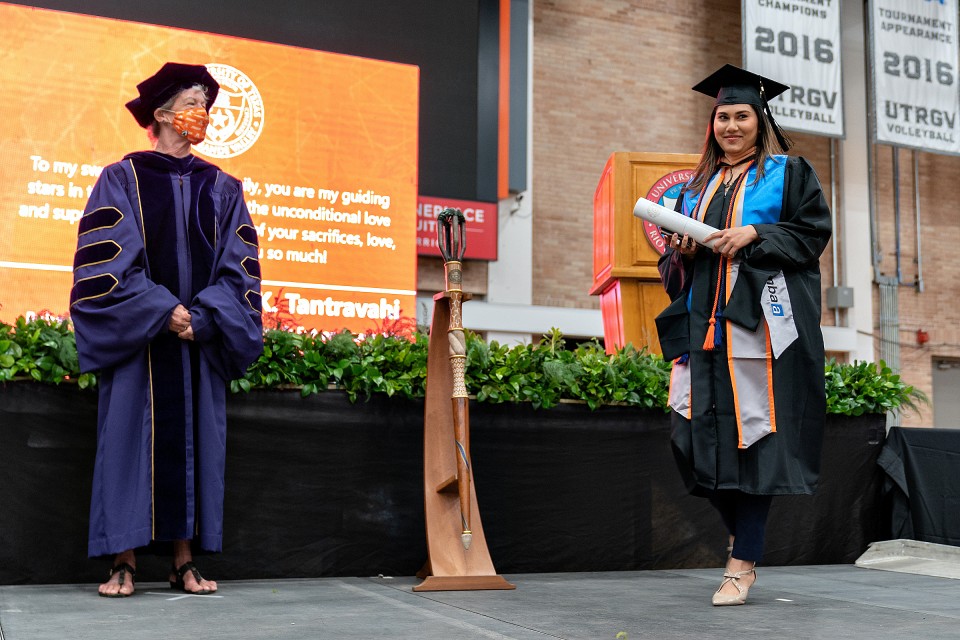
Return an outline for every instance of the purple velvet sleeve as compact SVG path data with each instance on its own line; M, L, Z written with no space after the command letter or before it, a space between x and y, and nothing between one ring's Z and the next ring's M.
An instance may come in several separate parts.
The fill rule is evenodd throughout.
M210 361L227 380L242 376L250 364L261 354L263 346L260 291L260 275L255 232L238 183L234 180L221 195L221 238L211 283L195 295L189 309L195 338Z
M95 185L80 223L70 310L71 319L74 325L81 370L88 371L111 367L137 354L167 327L170 314L180 301L167 289L153 282L146 276L146 259L139 218L139 209L130 194L122 168L118 163L106 168Z

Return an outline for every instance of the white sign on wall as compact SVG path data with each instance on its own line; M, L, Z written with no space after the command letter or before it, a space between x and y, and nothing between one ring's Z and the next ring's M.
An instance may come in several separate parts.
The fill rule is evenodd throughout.
M870 0L868 7L875 119L874 138L877 142L941 153L960 154L960 130L958 126L960 103L957 80L958 44L958 13L957 0Z
M790 86L790 90L768 103L778 124L785 129L834 137L844 137L841 63L840 0L742 0L743 32L743 58L746 69Z

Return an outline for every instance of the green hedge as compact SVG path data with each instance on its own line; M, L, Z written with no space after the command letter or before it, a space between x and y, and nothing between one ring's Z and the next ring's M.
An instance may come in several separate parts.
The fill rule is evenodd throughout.
M482 402L531 402L535 408L555 406L561 399L581 400L594 408L603 404L624 403L652 408L666 406L670 365L658 357L640 353L629 347L609 357L598 342L583 343L572 350L566 350L562 336L556 330L537 344L509 346L485 342L475 335L467 333L466 387ZM233 391L300 385L304 396L333 387L345 390L352 400L379 392L413 399L423 397L425 392L428 337L416 331L410 339L398 336L376 335L359 341L352 333L344 332L325 338L294 334L280 330L269 330L264 333L264 354L250 368L245 377L232 383Z
M68 320L39 318L28 322L20 316L13 326L0 322L0 382L15 380L30 380L52 384L59 384L65 381L75 381L82 388L94 387L97 379L92 373L80 374L75 340Z
M628 347L608 356L598 342L587 342L568 350L560 331L554 330L537 344L508 346L485 341L468 332L467 347L466 387L482 402L531 402L534 407L551 408L563 400L582 401L593 409L606 404L622 404L666 410L670 367L661 357ZM334 388L344 390L352 400L378 393L409 398L424 397L428 338L422 331L410 336L378 335L361 339L346 331L326 337L295 334L281 329L264 332L264 354L250 367L245 377L231 383L232 392L245 392L255 388L299 388L304 396ZM0 324L0 381L29 380L53 384L72 382L85 389L97 386L94 374L80 374L74 337L68 320L39 318L28 322L22 316L14 325ZM855 415L895 411L926 400L924 396L893 373L884 363L839 364L831 360L825 371L828 413Z

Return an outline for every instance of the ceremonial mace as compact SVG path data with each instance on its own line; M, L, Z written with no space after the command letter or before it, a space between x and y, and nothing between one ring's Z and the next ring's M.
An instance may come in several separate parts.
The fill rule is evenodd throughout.
M445 289L433 296L434 303L429 340L424 412L424 503L427 561L417 575L424 580L411 588L415 591L514 589L514 585L498 575L490 557L472 475L472 463L470 454L468 400L465 382L466 347L462 321L462 305L472 297L462 289L462 260L465 249L465 218L460 210L447 208L437 216L438 246L445 263Z
M445 287L449 302L450 314L448 333L449 353L453 385L451 397L456 454L457 477L462 529L461 540L464 549L469 550L472 540L470 516L471 509L468 404L468 396L465 384L466 345L462 322L462 260L466 246L464 214L458 209L446 208L438 216L438 245L444 261Z

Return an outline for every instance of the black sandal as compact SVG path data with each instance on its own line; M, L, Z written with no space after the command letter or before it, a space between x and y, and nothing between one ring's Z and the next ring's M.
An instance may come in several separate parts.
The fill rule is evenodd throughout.
M192 595L205 595L216 592L215 590L203 589L196 591L191 591L185 588L184 577L189 570L192 575L199 586L203 578L193 561L189 561L177 568L171 568L176 576L176 580L170 580L169 583L171 589L179 590Z
M129 564L124 562L116 565L111 568L108 573L108 579L119 572L118 585L122 588L125 582L126 574L130 574L131 579L136 576L136 569ZM118 592L113 594L98 593L101 597L114 598L123 598L131 596L135 593L135 589L129 593Z

